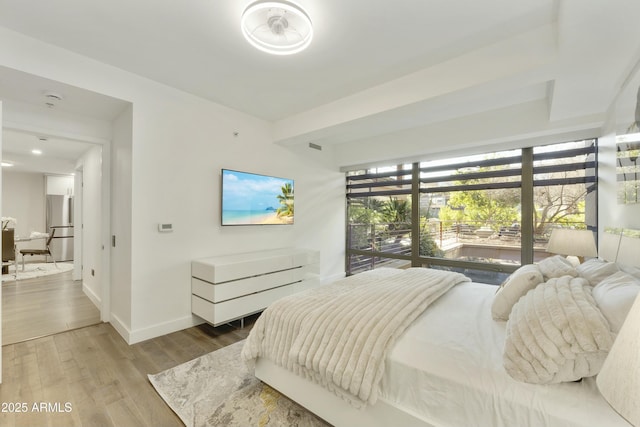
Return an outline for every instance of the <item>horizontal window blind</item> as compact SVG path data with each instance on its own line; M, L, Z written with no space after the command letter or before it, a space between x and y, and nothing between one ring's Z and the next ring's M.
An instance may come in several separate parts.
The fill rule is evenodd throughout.
M383 196L406 195L411 194L412 188L412 169L411 165L402 165L393 170L388 170L391 168L386 168L349 172L346 176L346 188L347 198L353 198Z

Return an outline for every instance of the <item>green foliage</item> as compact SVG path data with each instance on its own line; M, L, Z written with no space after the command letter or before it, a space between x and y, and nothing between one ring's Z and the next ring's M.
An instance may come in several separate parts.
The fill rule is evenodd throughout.
M441 221L459 223L469 223L492 227L498 230L501 225L508 224L519 221L519 206L520 200L518 192L507 190L484 190L480 191L453 192L447 206L441 209L439 217Z
M280 217L290 217L294 216L294 195L293 188L291 183L285 183L281 188L281 194L277 196L279 201L280 205L276 210L276 214Z
M381 211L384 222L396 224L405 223L410 223L411 219L411 204L409 200L390 197L388 201L383 205Z
M430 233L426 232L422 232L420 235L419 254L420 256L443 257L445 252L438 247L436 242L433 238Z
M375 224L381 222L381 216L380 211L384 203L377 199L371 198L359 198L355 199L350 199L348 206L349 224Z

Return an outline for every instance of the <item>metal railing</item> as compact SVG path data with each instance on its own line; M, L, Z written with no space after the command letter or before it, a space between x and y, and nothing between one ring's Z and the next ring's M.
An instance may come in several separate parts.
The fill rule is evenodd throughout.
M521 233L520 224L516 222L467 221L463 222L422 219L420 239L433 242L437 253L424 252L421 244L420 256L467 260L492 263L514 263L514 253L505 258L504 249L500 258L500 248L506 248L517 252L515 257L519 260L519 249L521 245ZM375 224L348 224L347 240L348 264L347 269L349 274L385 266L403 266L411 265L412 247L411 223L377 223ZM552 230L561 227L585 229L585 223L553 223L537 224L534 234L535 249L539 251L545 248ZM493 248L498 257L486 256L487 248ZM464 251L458 250L467 245Z

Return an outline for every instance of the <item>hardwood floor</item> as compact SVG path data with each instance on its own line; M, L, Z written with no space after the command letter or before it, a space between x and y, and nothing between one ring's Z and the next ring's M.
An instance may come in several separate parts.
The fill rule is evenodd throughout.
M184 425L158 395L148 380L147 375L156 373L246 338L258 315L245 319L245 328L239 329L239 322L215 328L208 325L202 325L129 346L109 323L104 323L3 347L3 382L0 386L0 425L4 427L23 426L146 426L159 427ZM24 402L28 411L21 413L5 412ZM34 410L42 401L50 411L40 412Z
M100 323L100 311L83 292L81 281L72 281L72 271L36 278L16 281L2 282L2 344L9 344L94 324Z

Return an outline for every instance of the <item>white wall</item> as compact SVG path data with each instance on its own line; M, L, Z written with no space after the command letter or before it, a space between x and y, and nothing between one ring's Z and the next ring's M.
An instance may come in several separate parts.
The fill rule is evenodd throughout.
M101 235L102 227L102 175L101 171L102 157L102 146L94 145L83 155L80 161L82 169L82 187L76 190L76 195L81 191L82 198L75 197L80 200L82 211L82 224L75 223L75 228L81 230L82 236L82 280L83 290L97 306L101 307L102 293L102 251L101 247L102 239Z
M110 288L108 294L103 294L110 307L109 320L123 336L129 337L130 333L132 306L132 282L131 259L132 255L131 230L132 193L131 180L132 160L133 110L131 106L114 121L114 134L111 146L111 166L110 217L111 225L104 240L111 259L110 278ZM112 234L117 236L117 246L113 248L110 239Z
M29 236L32 231L46 232L45 225L45 178L42 173L16 172L2 168L2 216L16 217L15 236ZM36 244L43 248L41 241L17 243L18 249L32 247ZM44 261L44 257L29 257L28 261Z
M133 126L132 171L133 196L132 201L132 341L154 336L172 320L175 327L189 326L193 321L189 313L190 301L190 261L195 258L297 245L321 250L321 269L324 277L344 272L344 228L332 218L344 215L344 188L335 189L345 184L343 174L322 167L323 163L271 143L270 124L182 93L156 90L134 102ZM294 226L264 226L220 227L220 171L227 168L295 179L296 205L297 214ZM158 233L157 223L173 223L174 232ZM136 123L153 123L153 126L136 126Z
M0 28L0 64L132 102L131 136L115 135L127 128L126 117L115 120L112 152L112 232L116 237L116 247L112 249L111 311L113 323L130 343L190 326L199 321L190 314L190 263L192 259L220 254L298 245L321 250L321 274L326 278L344 273L344 176L333 168L326 167L325 153L302 154L273 144L269 123L120 70ZM219 174L222 167L294 178L296 185L296 224L288 227L273 226L221 228L220 223ZM156 230L159 222L173 222L175 232L161 234ZM103 238L103 243L107 248L111 242Z

